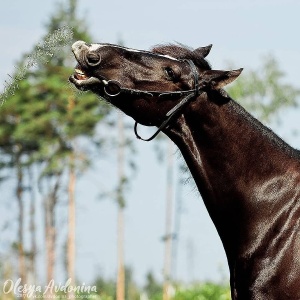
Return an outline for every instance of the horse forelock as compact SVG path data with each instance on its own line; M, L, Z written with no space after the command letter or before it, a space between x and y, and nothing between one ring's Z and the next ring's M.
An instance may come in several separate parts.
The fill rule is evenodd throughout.
M191 48L183 45L181 44L167 44L165 45L159 45L155 46L150 50L154 53L160 54L162 55L166 55L179 59L189 59L193 61L200 69L206 70L210 70L212 68L211 67L207 60L198 53Z

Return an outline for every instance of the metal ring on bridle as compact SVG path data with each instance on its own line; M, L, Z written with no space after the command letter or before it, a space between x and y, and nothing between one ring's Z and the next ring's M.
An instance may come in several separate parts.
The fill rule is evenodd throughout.
M104 88L103 88L106 95L110 97L115 97L121 94L122 89L118 81L111 80L107 81L106 80L102 80L103 84L104 84Z
M88 65L92 67L94 67L98 66L101 62L102 58L101 60L101 55L98 53L90 52L89 54L88 52L86 56L85 54L85 60ZM93 61L94 59L94 63Z

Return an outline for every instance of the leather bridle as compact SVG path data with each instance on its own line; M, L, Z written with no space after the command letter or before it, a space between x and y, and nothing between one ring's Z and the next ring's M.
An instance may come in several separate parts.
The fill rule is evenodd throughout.
M178 104L176 105L166 114L165 119L152 136L147 139L142 138L137 131L138 122L135 122L134 129L135 134L138 139L145 141L150 141L154 139L162 130L166 128L177 113L188 103L199 96L203 92L202 90L205 85L203 81L199 82L199 77L197 69L195 65L192 60L185 59L181 61L187 62L190 66L194 81L194 88L189 90L177 91L146 91L121 87L120 82L113 80L101 80L104 85L104 94L110 98L119 96L121 94L127 94L139 96L153 97L155 95L159 97L170 96L184 96Z

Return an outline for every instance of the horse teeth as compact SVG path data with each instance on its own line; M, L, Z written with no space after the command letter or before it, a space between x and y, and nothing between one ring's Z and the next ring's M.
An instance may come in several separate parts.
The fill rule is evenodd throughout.
M74 75L76 79L81 80L86 80L88 77L83 71L79 69L75 69L75 73Z
M80 75L85 75L85 74L82 70L78 69L75 69L75 72Z

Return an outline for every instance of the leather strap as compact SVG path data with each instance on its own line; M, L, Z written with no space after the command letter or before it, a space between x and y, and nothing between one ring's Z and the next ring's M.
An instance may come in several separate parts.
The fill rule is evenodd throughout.
M138 139L145 141L150 141L154 139L161 131L167 127L173 118L182 108L186 104L192 100L198 97L202 89L205 85L204 81L201 87L199 81L199 77L197 69L195 65L192 60L184 59L190 66L194 81L194 88L189 90L177 91L146 91L121 87L120 82L113 80L101 80L104 85L104 90L105 94L109 97L116 97L123 93L139 96L153 97L155 94L159 97L168 96L181 96L185 95L183 99L176 105L166 114L166 118L158 128L156 132L150 137L146 139L143 138L138 134L137 129L138 124L139 123L135 122L134 129L135 134Z
M196 96L194 94L190 94L185 97L173 108L166 114L167 119L160 125L155 133L150 137L146 139L143 138L138 134L137 129L138 124L139 123L135 122L134 129L135 134L138 139L145 141L150 141L154 139L160 132L168 126L174 116L179 112L181 108L193 98Z
M143 138L138 134L137 129L138 124L139 123L135 122L134 129L135 134L138 139L145 141L150 141L154 139L163 129L167 128L167 127L175 115L181 110L183 106L193 99L194 99L199 96L200 92L199 83L199 79L198 72L195 65L194 64L191 60L186 60L189 64L191 68L194 78L194 89L186 91L172 92L171 91L170 94L186 92L189 94L183 98L179 103L166 114L167 119L159 126L157 130L153 135L146 139ZM169 93L165 92L166 93L161 93L160 96L168 95Z

